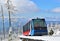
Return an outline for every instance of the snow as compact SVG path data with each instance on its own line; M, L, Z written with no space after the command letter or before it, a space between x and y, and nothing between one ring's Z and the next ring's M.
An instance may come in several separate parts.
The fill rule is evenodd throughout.
M14 41L23 41L19 39L13 39L15 40L11 40ZM1 40L4 41L8 41L8 39L3 39L5 40Z
M54 32L53 36L55 36L60 37L60 30L58 29L55 31Z
M60 41L60 37L48 36L25 36L21 35L18 37L23 38L32 39L36 40L40 40L51 41Z
M10 41L21 41L23 40L19 38L23 38L28 39L38 40L51 41L60 41L60 31L57 30L52 36L46 35L48 36L24 36L19 34L18 36L16 33L12 34L12 40ZM7 37L9 37L7 33L6 35L8 36L4 39L3 37L2 40L0 38L0 41L4 41L8 41L9 38ZM13 31L12 30L11 28L9 32ZM9 34L11 34L10 32ZM3 36L2 34L1 38L2 36ZM55 33L56 33L56 34L55 35Z

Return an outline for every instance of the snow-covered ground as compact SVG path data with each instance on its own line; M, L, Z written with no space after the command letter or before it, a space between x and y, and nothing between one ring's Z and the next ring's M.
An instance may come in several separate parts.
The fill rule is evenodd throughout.
M10 41L23 41L21 40L20 40L16 34L13 34L12 36L12 40ZM6 36L4 40L4 38L3 35L0 35L0 41L8 41L9 37L8 38L8 34L4 35Z
M40 40L49 41L60 41L60 37L54 36L24 36L22 35L18 37L23 38L36 40Z
M60 37L59 36L52 36L52 37L51 36L28 36L26 37L26 36L22 36L21 34L20 37L30 38L31 39L37 40L38 39L39 40L39 39L42 39L42 40L49 40L49 41L60 41ZM22 40L20 40L20 38L18 37L18 35L13 35L12 40L11 41L22 41ZM7 36L5 39L3 37L2 40L1 40L1 38L0 38L0 41L8 41L9 38L8 38L8 36L6 35ZM0 37L1 37L1 36Z
M23 41L17 38L10 41ZM4 39L1 41L8 41L8 39Z
M19 35L15 33L13 34L12 35L12 40L10 41L23 41L19 38L21 37L29 39L39 40L52 41L60 41L60 31L56 30L54 34L52 36L46 35L48 36L26 36L20 35L20 32ZM5 36L6 36L4 40L3 36L4 36L3 34L0 34L0 41L8 41L9 39L9 35L7 33Z

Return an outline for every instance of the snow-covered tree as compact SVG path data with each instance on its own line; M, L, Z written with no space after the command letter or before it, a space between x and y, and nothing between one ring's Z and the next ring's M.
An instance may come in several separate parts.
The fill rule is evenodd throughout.
M9 37L8 41L11 41L12 39L12 31L11 20L11 14L15 13L13 12L16 11L14 7L16 7L12 4L14 3L10 0L7 0L6 2L6 6L8 11L9 17L9 30L10 28L9 33Z
M12 36L13 32L12 31L12 27L10 27L9 32L9 37L8 41L12 41Z

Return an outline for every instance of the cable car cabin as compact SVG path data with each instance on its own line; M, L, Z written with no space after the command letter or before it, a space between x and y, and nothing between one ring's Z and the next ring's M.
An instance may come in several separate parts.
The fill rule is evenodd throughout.
M45 20L46 19L40 19L36 18L38 19L33 19L27 23L23 26L23 35L28 36L37 36L48 35L47 26Z

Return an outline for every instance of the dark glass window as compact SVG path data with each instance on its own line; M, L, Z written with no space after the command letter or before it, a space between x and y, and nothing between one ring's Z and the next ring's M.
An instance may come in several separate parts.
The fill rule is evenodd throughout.
M45 20L39 19L35 19L34 22L34 27L46 27L46 25Z
M23 32L29 30L30 30L30 22L27 23L27 24L23 26Z

